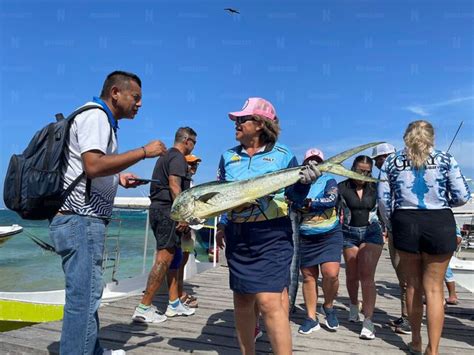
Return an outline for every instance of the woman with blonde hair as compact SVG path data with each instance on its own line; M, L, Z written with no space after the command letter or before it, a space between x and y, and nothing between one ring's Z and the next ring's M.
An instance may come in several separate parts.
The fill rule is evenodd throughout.
M424 354L437 354L444 321L444 300L443 279L450 259L456 247L456 224L450 207L463 205L470 199L470 191L455 159L448 153L434 149L434 128L428 121L420 120L409 123L404 135L405 148L389 156L382 167L380 178L385 181L378 183L378 196L381 215L387 226L393 232L393 243L400 256L399 270L406 276L408 313L412 332L412 341L408 345L410 353L422 354L422 342L420 330L423 313L422 294L426 295L428 330L428 343Z

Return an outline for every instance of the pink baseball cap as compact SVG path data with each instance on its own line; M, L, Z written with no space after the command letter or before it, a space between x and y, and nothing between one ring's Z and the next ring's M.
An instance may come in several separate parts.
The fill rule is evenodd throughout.
M247 99L241 111L235 112L230 112L228 117L232 120L236 120L237 117L240 117L253 115L257 115L261 116L270 120L276 120L276 112L272 104L268 101L262 98L253 97Z
M311 148L307 150L304 157L303 163L308 159L312 157L319 157L323 162L324 160L324 156L322 151L316 148Z

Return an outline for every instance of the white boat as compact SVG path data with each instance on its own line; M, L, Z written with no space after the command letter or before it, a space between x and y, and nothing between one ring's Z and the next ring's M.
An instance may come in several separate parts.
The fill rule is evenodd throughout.
M455 256L453 256L450 261L449 265L453 272L455 277L456 282L465 288L474 293L474 260L464 260L460 259Z
M24 228L16 224L14 224L10 226L0 226L0 246L14 235L22 232Z

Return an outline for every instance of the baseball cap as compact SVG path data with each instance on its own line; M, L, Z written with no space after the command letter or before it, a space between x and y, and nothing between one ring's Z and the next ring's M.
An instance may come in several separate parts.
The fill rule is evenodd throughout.
M261 116L270 120L276 120L276 112L272 104L268 101L262 98L254 97L247 99L242 108L241 111L233 112L228 113L230 120L236 120L237 117L240 117L253 115L257 115Z
M372 158L376 158L377 156L394 153L396 151L393 145L392 145L388 143L382 143L373 148L372 154Z
M322 151L316 148L311 148L306 151L303 161L304 162L308 159L312 157L319 157L323 162L324 160L324 156Z
M186 155L185 158L187 163L191 163L200 162L202 161L201 158L198 157L192 154L188 154L190 155Z

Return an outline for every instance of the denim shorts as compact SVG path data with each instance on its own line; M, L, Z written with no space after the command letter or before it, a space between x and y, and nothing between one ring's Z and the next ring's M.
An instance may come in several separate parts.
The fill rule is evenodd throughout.
M356 227L345 225L344 224L342 228L344 240L343 241L343 249L357 247L364 243L368 243L380 245L384 244L381 225L377 222L371 224L368 226Z

